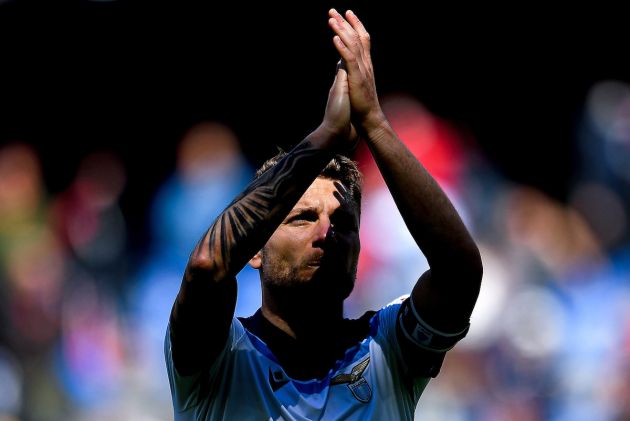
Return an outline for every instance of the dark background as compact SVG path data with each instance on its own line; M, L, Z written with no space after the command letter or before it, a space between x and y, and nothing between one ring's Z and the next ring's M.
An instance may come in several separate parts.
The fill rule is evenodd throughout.
M143 235L145 212L156 188L174 169L176 144L188 127L201 120L220 120L235 130L250 161L256 166L275 151L274 145L288 146L300 140L320 122L337 59L327 22L328 7L352 8L365 23L373 38L373 56L379 93L409 92L436 113L469 134L504 176L515 181L530 184L561 200L566 196L575 162L575 136L586 93L593 82L610 78L629 81L627 20L621 10L590 6L556 8L528 3L497 7L422 4L412 7L401 1L371 2L252 3L183 5L175 0L158 4L122 1L39 2L12 0L0 4L1 65L0 100L0 142L20 140L34 145L42 158L46 186L52 194L65 189L72 179L81 156L103 148L119 154L128 169L128 182L122 204L136 242Z

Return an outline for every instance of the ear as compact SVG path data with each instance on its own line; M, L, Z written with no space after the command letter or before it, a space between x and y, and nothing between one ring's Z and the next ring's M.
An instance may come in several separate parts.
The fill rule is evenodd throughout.
M260 269L262 265L262 262L261 251L259 251L250 259L249 264L252 268L256 269Z

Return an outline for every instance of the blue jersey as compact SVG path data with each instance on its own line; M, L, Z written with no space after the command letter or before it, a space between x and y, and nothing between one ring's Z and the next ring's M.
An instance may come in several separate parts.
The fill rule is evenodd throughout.
M397 338L397 320L402 302L402 298L385 307L366 320L366 336L349 347L324 377L306 381L290 377L266 343L246 326L245 321L233 318L225 347L209 370L188 376L178 374L173 364L170 339L170 333L166 335L165 354L176 420L332 420L341 419L356 420L413 419L416 405L431 376L411 376ZM434 366L425 372L437 374L440 368ZM436 360L440 366L444 354Z

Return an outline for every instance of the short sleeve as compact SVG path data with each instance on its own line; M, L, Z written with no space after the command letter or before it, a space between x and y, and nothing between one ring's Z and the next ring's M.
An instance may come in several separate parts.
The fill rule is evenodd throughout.
M423 377L436 377L439 373L445 356L445 352L437 352L417 347L413 344L409 342L402 329L402 313L410 299L407 294L393 301L384 307L377 313L378 317L378 335L389 344L388 348L393 358L395 358L403 371L405 376L410 378Z
M439 373L447 351L453 348L457 342L467 335L469 324L462 330L458 332L445 332L435 329L424 321L416 309L411 297L405 297L398 308L396 316L395 326L397 342L401 351L402 357L411 376L436 377Z
M219 387L222 374L227 368L231 360L230 355L235 345L245 333L244 327L238 319L233 318L227 340L224 347L213 364L210 368L191 375L182 375L177 372L173 362L171 345L170 324L167 328L164 346L165 359L174 408L176 412L182 412L193 408L209 398L214 391Z
M411 413L412 413L418 400L426 387L431 377L427 375L421 376L416 374L410 370L399 343L396 325L399 311L404 300L408 296L404 296L391 302L378 311L371 321L371 334L379 349L382 353L388 367L389 375L394 386L400 393L399 398L408 403Z

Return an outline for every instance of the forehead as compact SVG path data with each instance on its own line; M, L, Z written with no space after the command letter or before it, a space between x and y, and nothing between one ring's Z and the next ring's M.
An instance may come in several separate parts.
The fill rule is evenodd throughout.
M330 207L335 208L340 207L352 211L356 210L356 205L353 200L349 189L343 185L340 181L326 178L318 177L314 181L299 200L295 207L307 207L326 208Z

